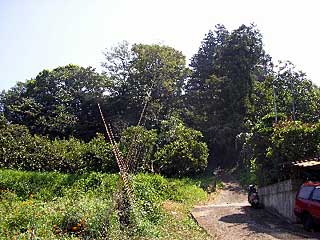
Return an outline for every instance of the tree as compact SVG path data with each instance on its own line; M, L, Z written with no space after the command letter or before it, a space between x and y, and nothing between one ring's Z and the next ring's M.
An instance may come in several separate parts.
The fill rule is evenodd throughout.
M251 96L252 101L251 102L250 108L247 115L247 120L251 125L260 119L261 119L266 115L274 112L274 89L273 85L274 77L275 76L271 75L267 77L262 81L254 81L253 84L253 93Z
M320 124L303 123L299 121L285 121L286 116L282 114L279 115L279 122L275 125L273 120L274 116L270 114L266 116L256 123L251 132L247 137L243 146L243 161L244 165L251 168L256 176L257 183L261 186L263 186L291 178L293 173L291 170L292 162L308 158L312 158L319 155L320 129Z
M198 86L201 90L201 81L208 79L211 75L215 73L215 69L214 68L216 60L217 53L219 48L223 45L230 34L226 28L222 25L216 25L215 28L216 28L214 32L210 30L203 40L199 49L197 53L192 57L190 65L193 69L192 76L192 84L187 85L192 89L196 89ZM195 84L196 81L199 84Z
M214 153L215 159L214 165L229 165L235 162L238 152L235 148L235 136L243 130L246 117L252 101L251 96L253 91L254 73L262 71L257 71L257 67L265 58L261 35L254 25L247 26L243 25L230 33L222 25L218 25L214 35L212 31L206 36L198 52L192 59L191 65L193 72L192 76L187 85L186 91L188 102L192 107L186 106L189 114L188 118L192 125L203 132L208 143L211 154Z
M109 50L107 49L103 53L105 57L105 61L100 64L104 68L103 73L107 75L108 78L112 80L112 88L110 88L112 96L124 96L128 89L128 79L130 72L130 66L134 56L133 52L131 50L130 44L126 41L124 41L113 47Z
M250 104L250 99L253 88L253 80L252 74L260 61L260 60L264 55L262 39L262 36L255 25L246 26L244 24L232 32L227 40L219 49L216 56L215 73L219 78L223 76L229 78L232 84L232 98L229 103L230 111L240 115L244 119L247 109L248 104Z
M203 40L199 49L197 53L192 57L190 65L192 69L192 73L191 78L189 78L185 88L186 88L187 99L186 100L188 103L189 112L194 112L193 116L196 117L201 115L201 112L205 113L201 108L205 103L209 103L207 98L208 90L210 91L207 81L211 76L215 74L214 67L215 69L215 58L217 54L218 49L224 42L229 35L229 33L223 25L217 25L215 32L209 31Z
M139 44L133 46L133 51L137 57L132 62L131 70L132 69L129 79L130 87L130 92L133 101L137 104L141 104L147 94L151 95L150 96L147 119L153 124L157 125L163 119L178 108L179 103L182 92L182 88L185 80L188 75L188 70L186 67L185 56L180 52L170 47L157 45L147 45Z
M208 149L206 143L201 141L202 135L199 131L186 127L182 121L178 118L173 116L166 120L162 121L160 130L158 148L155 154L155 168L161 173L170 176L178 176L193 175L204 171L207 167Z
M121 124L124 126L138 123L138 121L143 107L146 101L148 102L146 117L147 124L151 127L158 126L161 120L176 110L180 104L183 84L188 75L188 70L186 67L185 56L179 51L167 46L138 44L133 45L130 51L127 45L122 44L110 51L105 53L106 60L102 65L106 74L110 77L112 84L111 90L113 99L112 99L114 111L110 110L113 119L126 118L126 123Z
M319 120L320 114L318 110L319 106L317 94L317 88L310 80L306 78L306 74L301 71L297 71L295 65L288 61L284 62L280 62L275 70L273 85L275 89L275 100L277 104L278 111L284 113L289 116L294 120L298 120L306 122L315 122Z
M281 113L294 120L299 120L305 122L317 122L319 118L319 106L318 96L319 88L310 81L303 72L297 70L295 66L291 62L287 61L288 62L279 62L279 64L273 68L263 80L259 81L254 81L253 84L252 105L247 117L252 122L262 119L265 115L276 112L278 116Z
M0 113L0 128L1 128L5 127L8 123L7 124L7 120L2 113L1 115Z
M102 128L97 110L96 103L100 101L104 102L106 98L105 94L108 90L109 86L109 82L107 78L97 73L92 67L85 68L74 65L68 65L64 67L59 67L51 71L45 70L39 73L35 79L31 79L24 83L19 83L14 87L1 95L1 102L3 106L3 112L6 118L13 123L26 125L32 132L53 137L66 137L71 135L88 140L95 136L98 129Z

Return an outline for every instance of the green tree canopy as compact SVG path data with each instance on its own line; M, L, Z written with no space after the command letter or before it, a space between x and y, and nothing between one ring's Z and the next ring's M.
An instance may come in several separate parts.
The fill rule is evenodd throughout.
M97 110L96 103L104 100L110 84L107 78L97 73L92 67L85 68L74 65L69 65L51 70L44 70L37 75L35 79L28 80L24 83L19 83L11 89L1 94L1 103L3 106L3 112L8 121L13 123L26 125L32 132L53 137L64 137L72 135L85 139L89 139L94 137L101 124Z
M201 141L202 135L199 131L186 127L182 121L178 118L173 116L166 120L162 120L159 136L159 140L157 152L155 154L155 169L161 173L170 176L179 176L192 175L203 172L207 168L208 149L207 144Z
M253 91L254 73L261 62L266 59L262 42L262 37L258 29L253 25L248 26L242 25L237 29L229 33L223 25L218 25L213 33L211 30L206 36L201 45L198 52L192 59L191 65L193 73L186 86L186 95L187 103L185 106L188 114L187 118L194 128L200 129L203 132L208 143L211 153L214 153L215 159L215 165L223 165L235 162L237 155L237 151L235 148L235 139L237 134L243 130L246 115L251 104L251 96Z
M252 97L253 101L249 112L247 118L254 122L262 118L266 115L272 113L276 110L278 115L283 114L292 119L293 119L305 122L317 122L320 116L319 93L319 88L312 83L306 76L306 74L296 69L295 65L288 61L284 62L280 62L277 66L273 67L271 72L269 72L268 76L261 81L254 81L254 85Z
M135 44L130 49L127 43L123 43L118 46L106 52L105 51L106 60L102 65L106 74L110 77L112 84L111 91L113 95L112 109L116 109L110 115L117 116L121 116L117 118L125 118L128 124L136 124L145 102L148 101L146 120L150 126L158 126L161 120L165 118L170 113L176 111L181 101L181 96L184 84L189 72L186 66L185 56L179 51L167 46L157 45Z

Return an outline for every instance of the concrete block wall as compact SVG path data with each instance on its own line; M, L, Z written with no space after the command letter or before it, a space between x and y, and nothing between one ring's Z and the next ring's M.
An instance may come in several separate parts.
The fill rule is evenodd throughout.
M291 222L295 222L296 220L293 210L294 208L296 194L302 182L301 180L293 180L291 179L264 187L258 189L258 192L260 200L266 209L278 214L279 214Z

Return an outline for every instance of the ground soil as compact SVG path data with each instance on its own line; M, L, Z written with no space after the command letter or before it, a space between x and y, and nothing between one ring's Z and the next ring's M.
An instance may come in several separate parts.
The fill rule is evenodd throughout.
M219 190L214 198L206 204L197 206L192 211L192 215L201 227L202 227L211 235L213 239L224 240L239 240L244 239L249 240L260 239L258 240L283 239L320 239L320 232L305 232L300 224L290 224L283 219L263 209L255 209L250 206L247 201L247 193L240 186L238 181L236 181L234 175L224 172L221 176L224 187Z

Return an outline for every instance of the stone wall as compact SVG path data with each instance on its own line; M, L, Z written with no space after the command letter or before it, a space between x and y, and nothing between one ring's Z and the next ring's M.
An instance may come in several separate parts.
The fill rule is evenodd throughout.
M291 222L295 222L296 220L293 210L294 210L294 207L296 194L302 182L301 180L290 180L292 179L281 182L275 184L260 188L258 190L259 197L261 202L266 209L278 214L284 217Z

